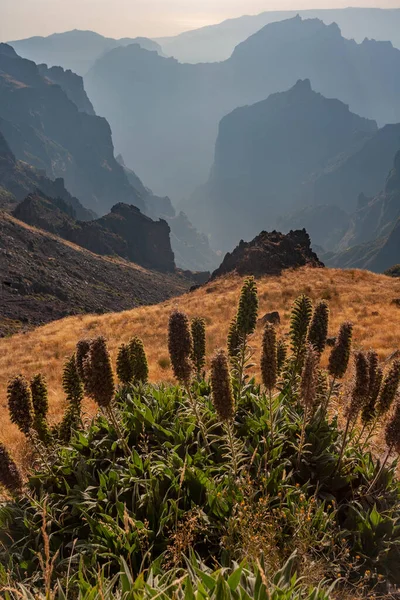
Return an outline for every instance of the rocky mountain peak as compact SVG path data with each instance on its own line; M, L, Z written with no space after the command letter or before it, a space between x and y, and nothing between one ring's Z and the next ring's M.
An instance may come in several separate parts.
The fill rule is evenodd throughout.
M305 229L290 232L286 235L276 231L269 232L263 231L250 242L241 241L232 253L227 253L221 265L212 275L212 279L231 273L236 273L240 275L253 275L257 276L268 275L280 275L286 269L305 266L314 267L325 267L311 247L310 238Z

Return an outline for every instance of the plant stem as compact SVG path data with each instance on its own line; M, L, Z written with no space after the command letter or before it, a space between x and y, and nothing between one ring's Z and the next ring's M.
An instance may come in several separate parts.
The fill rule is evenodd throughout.
M372 491L379 479L386 465L393 447L393 445L388 448L388 449L383 461L377 474L370 485L366 493L368 494Z
M189 384L185 384L185 389L187 394L196 419L202 433L203 438L207 449L209 453L211 453L211 449L208 442L206 430L200 414L198 410L197 401L193 397L190 388Z
M328 409L330 400L333 393L334 388L336 381L336 377L333 377L326 401L323 407L323 409L322 414L326 414L326 413Z
M113 410L111 406L106 407L106 412L110 419L113 425L118 437L122 444L126 457L129 458L131 455L131 450L130 450L124 437L117 421L114 414Z
M270 422L271 443L271 447L273 448L274 442L274 421L273 406L272 391L273 390L269 389L269 402Z
M344 433L342 444L338 461L334 472L339 471L340 469L341 464L344 452L346 441L350 425L350 420L351 422L350 416L347 420L346 427Z
M366 438L363 445L362 450L364 450L372 436L373 432L378 421L378 416L376 416L373 421L369 430Z
M238 391L237 404L238 406L241 399L242 390L243 386L243 379L245 362L247 342L247 336L244 336L241 348L239 363L238 376Z
M356 443L357 445L360 441L364 433L367 426L368 425L364 424L358 437L356 441Z
M298 456L297 461L297 469L301 468L300 467L301 457L304 445L305 437L305 433L308 417L308 407L306 407L304 413L300 440Z
M233 473L235 478L236 478L238 470L237 458L236 453L234 442L234 438L232 428L232 423L230 420L226 425L226 427L228 435L229 444L231 452L232 460Z

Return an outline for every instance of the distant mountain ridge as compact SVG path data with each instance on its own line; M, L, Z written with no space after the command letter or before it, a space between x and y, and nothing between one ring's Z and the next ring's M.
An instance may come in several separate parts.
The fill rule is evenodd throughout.
M22 56L38 64L43 63L53 66L59 66L71 70L79 75L83 75L87 72L97 59L110 50L119 46L126 46L132 44L138 44L143 48L162 53L161 46L155 41L144 37L115 39L106 37L91 31L72 30L66 32L53 34L46 37L39 36L7 42Z
M344 9L321 9L282 11L269 11L254 15L247 15L226 20L220 23L181 33L177 36L167 37L157 39L166 54L174 57L183 62L191 63L220 61L225 60L232 54L234 47L270 23L284 20L295 17L298 13L303 19L321 19L327 26L334 22L338 24L344 37L361 42L366 38L375 39L381 41L391 41L395 47L400 48L400 9L360 8L346 8Z
M400 52L387 42L366 41L360 44L343 38L337 25L326 26L319 20L306 20L296 17L289 20L270 24L239 45L228 60L219 63L190 65L143 50L138 46L120 47L109 52L96 62L85 78L85 85L97 113L105 115L111 125L116 146L128 163L133 165L156 194L166 194L178 201L190 195L194 188L207 180L211 166L219 120L238 107L262 101L271 94L287 89L300 79L310 79L315 90L330 98L336 98L349 105L351 112L378 121L380 125L400 122L400 79L392 75L400 71Z

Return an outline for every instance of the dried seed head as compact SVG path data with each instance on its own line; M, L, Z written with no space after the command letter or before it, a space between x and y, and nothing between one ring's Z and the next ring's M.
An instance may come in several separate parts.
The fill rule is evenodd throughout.
M227 355L222 349L213 356L211 363L211 378L212 400L215 408L222 422L223 421L229 421L233 419L234 415L234 403L232 386Z
M122 344L119 349L116 362L117 368L117 374L119 379L123 384L127 385L131 383L133 379L134 373L133 362L130 349L128 345Z
M355 355L355 378L352 390L350 403L346 410L346 417L352 420L356 419L363 406L365 406L369 398L370 365L368 357L364 352L359 351Z
M381 416L387 413L392 405L397 393L400 381L400 361L396 360L393 363L383 382L377 404L376 411L379 416Z
M22 477L17 466L11 457L8 451L4 445L0 443L0 484L12 494L18 493L21 491L23 484Z
M341 325L335 345L332 350L329 359L328 371L332 377L341 379L344 376L347 370L351 352L351 344L352 340L353 324L349 322L346 322Z
M149 372L147 359L143 343L141 339L137 337L133 337L129 344L129 347L133 369L133 378L135 382L147 383L148 379Z
M227 343L228 350L228 354L230 359L234 359L238 357L240 350L241 341L241 337L238 330L236 316L231 322L229 327Z
M262 343L261 370L263 383L267 390L271 392L274 388L276 384L278 375L277 370L277 347L275 327L271 323L267 323L265 326Z
M308 334L308 342L321 354L325 348L328 333L329 315L329 308L326 301L320 301L315 307Z
M287 347L284 341L285 340L280 339L277 343L277 373L279 377L283 371L285 366L287 355Z
M31 391L28 381L21 375L10 380L7 390L8 404L11 422L17 425L21 432L28 436L30 430L33 425L34 414Z
M386 426L385 433L385 437L386 443L389 448L394 448L398 454L400 451L400 402L398 398L396 405L392 418L389 421Z
M84 382L85 375L84 366L84 362L89 352L92 339L82 339L77 343L76 350L76 363L78 372L80 379Z
M82 382L79 376L77 365L76 357L74 354L65 362L63 371L62 382L63 389L69 404L74 406L78 411L80 416L81 405L83 398L83 387Z
M290 335L293 353L297 356L299 356L304 353L308 330L312 315L312 302L310 298L304 295L300 295L294 302L291 314L290 323Z
M34 411L35 417L46 418L48 411L48 395L45 377L40 374L36 374L33 378L31 382L31 388L32 400Z
M198 376L201 376L203 370L205 366L206 346L206 338L205 319L198 317L192 319L191 324L191 331L193 342L192 361Z
M378 366L378 357L377 352L371 351L368 353L369 365L369 384L368 401L364 404L361 415L362 422L364 426L370 424L374 419L376 412L376 404L379 394L383 378L383 372L382 368Z
M240 336L244 337L253 334L256 328L258 312L258 299L256 282L255 282L254 277L248 277L245 281L242 287L237 314L237 328Z
M192 372L191 357L193 349L193 342L190 329L189 320L186 314L177 310L170 315L168 337L168 345L171 362L174 374L179 382L186 385L190 382Z
M93 398L100 407L108 407L111 403L114 397L115 390L113 374L110 356L107 347L104 337L98 337L91 342L89 352L84 361L85 387L89 396Z
M308 410L313 410L316 405L318 388L319 372L318 366L319 364L319 352L310 344L308 344L306 349L301 380L301 398L303 406Z

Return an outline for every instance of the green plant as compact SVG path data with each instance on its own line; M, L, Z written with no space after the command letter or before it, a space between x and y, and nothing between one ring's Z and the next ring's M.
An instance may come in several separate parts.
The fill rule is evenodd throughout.
M325 349L329 323L329 308L326 301L322 300L315 307L308 333L308 341L320 354Z
M45 378L40 374L36 374L32 380L30 385L34 412L34 417L32 427L36 432L40 441L47 447L51 442L52 438L47 419L48 409L48 393Z
M129 343L129 347L133 369L133 381L144 384L147 383L148 379L149 372L147 359L143 343L141 339L135 336Z
M67 408L63 418L58 429L59 437L65 444L70 441L72 431L78 429L81 423L81 407L83 399L83 385L79 375L75 353L65 363L63 373L62 383L67 402Z
M302 295L296 299L293 305L290 321L290 336L295 362L295 367L297 368L301 362L302 355L304 354L308 331L312 315L312 301L308 296Z

